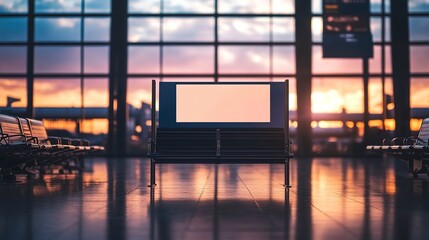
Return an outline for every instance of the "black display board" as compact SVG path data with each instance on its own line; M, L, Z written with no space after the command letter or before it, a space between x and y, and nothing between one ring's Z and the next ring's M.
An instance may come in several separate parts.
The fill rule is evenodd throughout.
M323 0L323 58L373 58L373 43L370 29L369 14L370 5L368 0Z

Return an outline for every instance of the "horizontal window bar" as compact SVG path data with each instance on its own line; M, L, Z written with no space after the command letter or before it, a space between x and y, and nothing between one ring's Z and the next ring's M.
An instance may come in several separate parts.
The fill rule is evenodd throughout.
M131 17L293 17L296 15L294 14L268 14L248 13L250 14L242 13L236 13L238 14L230 13L226 14L222 13L214 14L216 13L129 13L128 16Z
M204 45L208 46L212 46L216 44L220 46L225 45L238 45L236 46L243 45L249 45L253 46L256 45L260 46L260 45L264 46L277 45L295 45L295 43L293 42L241 42L191 42L141 42L133 43L129 42L128 44L131 46L139 45L146 46L144 45L149 45L153 46L154 45L158 46L161 45L175 45L194 46L192 45L199 46Z

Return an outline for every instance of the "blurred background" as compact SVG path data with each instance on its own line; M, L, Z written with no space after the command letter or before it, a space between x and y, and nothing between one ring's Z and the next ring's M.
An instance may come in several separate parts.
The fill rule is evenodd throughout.
M322 0L296 2L292 0L252 0L240 1L218 0L124 0L120 1L100 0L0 0L0 113L42 119L51 135L89 138L93 144L107 145L111 155L144 155L150 133L151 80L164 81L266 81L290 81L291 131L297 153L328 154L360 154L363 145L374 142L379 144L384 136L407 135L418 130L422 118L429 116L429 4L429 0L409 0L407 9L391 8L391 0L372 0L370 4L370 23L374 46L374 55L366 65L363 59L323 59L322 54ZM392 26L398 20L403 25ZM392 34L394 27L399 30Z

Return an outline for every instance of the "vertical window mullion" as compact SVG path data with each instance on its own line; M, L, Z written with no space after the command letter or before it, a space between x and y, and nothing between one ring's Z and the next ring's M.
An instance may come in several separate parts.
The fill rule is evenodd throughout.
M83 122L85 118L84 91L84 66L85 60L84 53L85 55L84 48L84 25L85 19L84 15L85 9L85 0L81 0L81 13L80 38L80 84L81 104L81 118L80 125L78 130L81 132L83 128Z
M34 119L34 61L34 34L35 8L35 1L28 1L28 14L27 16L28 20L27 29L28 33L27 40L28 41L27 46L27 103L26 116Z
M218 0L214 0L215 5L214 12L215 10L214 16L215 20L214 29L214 33L215 37L214 42L214 65L214 82L218 82L219 69L218 68L219 65L218 60L219 62L218 53L219 44L218 27Z
M159 58L160 70L160 81L164 80L163 79L164 74L163 61L163 49L164 45L163 32L164 14L164 0L160 0L160 32L159 30L160 38Z

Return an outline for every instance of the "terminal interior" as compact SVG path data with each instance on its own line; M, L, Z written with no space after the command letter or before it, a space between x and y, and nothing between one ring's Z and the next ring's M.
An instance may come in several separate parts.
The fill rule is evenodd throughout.
M84 139L106 150L77 156L69 150L78 165L65 170L57 164L50 166L19 164L20 172L6 168L4 163L14 161L1 122L0 191L0 239L347 239L426 239L429 213L428 139L423 139L422 151L406 158L365 149L370 145L383 145L396 137L419 136L423 120L429 116L429 0L360 0L356 1L288 0L186 0L0 0L0 115L41 120L49 135L64 139ZM156 164L156 186L149 186L151 177L151 140L161 120L160 99L170 97L159 93L160 86L166 82L187 83L176 90L176 123L193 124L208 122L214 126L218 123L269 122L281 115L275 108L268 88L254 88L257 84L283 83L288 82L287 136L292 142L287 147L293 155L289 162L290 187L284 187L286 172L282 164L259 164L243 161L236 164L215 164L203 161ZM338 9L329 5L364 4L368 9L356 17L341 16L339 21L356 21L334 35L345 42L343 46L332 42L327 14ZM410 162L415 162L415 155L422 164L421 173L410 172ZM232 96L222 86L236 87ZM14 179L3 178L13 171ZM206 86L219 86L214 92ZM348 52L354 56L337 56ZM152 88L153 79L156 83L156 92ZM360 38L363 31L369 38ZM26 155L34 152L14 153Z

